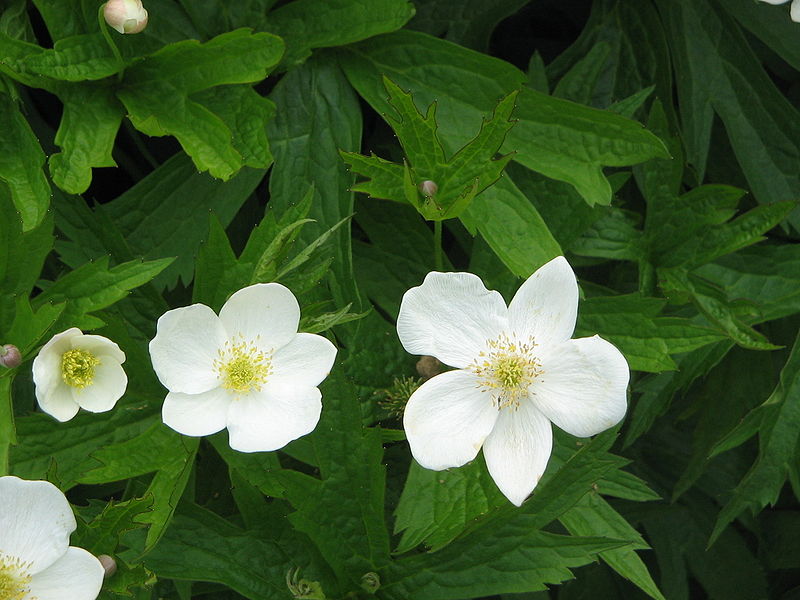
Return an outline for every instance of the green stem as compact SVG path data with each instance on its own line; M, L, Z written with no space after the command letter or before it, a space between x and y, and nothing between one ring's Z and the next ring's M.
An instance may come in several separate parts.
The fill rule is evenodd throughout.
M444 271L442 243L442 221L438 220L434 222L434 242L435 264L435 269L438 271Z
M105 3L98 8L98 19L100 30L117 61L119 65L119 69L117 76L118 81L122 80L124 70L125 66L125 62L118 48L110 34L108 25L105 20L104 11Z

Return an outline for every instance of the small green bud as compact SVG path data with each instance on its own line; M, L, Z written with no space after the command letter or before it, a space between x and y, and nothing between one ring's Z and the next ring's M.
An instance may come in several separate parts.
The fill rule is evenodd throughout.
M368 572L363 575L361 579L361 587L370 594L374 594L380 587L380 579L378 574L374 572Z

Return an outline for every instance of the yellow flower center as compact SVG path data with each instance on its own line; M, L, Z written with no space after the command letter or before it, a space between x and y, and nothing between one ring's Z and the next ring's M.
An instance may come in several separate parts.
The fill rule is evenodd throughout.
M222 383L222 387L238 394L248 393L252 391L259 391L271 372L271 353L262 352L253 342L242 340L241 335L238 341L227 341L223 348L219 350L218 357L214 362L214 366Z
M22 600L29 591L29 585L31 578L28 572L30 565L29 563L23 563L18 559L7 556L0 553L0 600Z
M61 367L62 380L69 385L78 389L82 389L92 384L95 373L95 367L100 364L100 360L90 352L82 349L74 349L66 351L62 356Z
M468 369L477 375L481 390L490 392L499 409L511 406L517 408L520 402L528 393L528 389L535 379L543 373L540 363L533 352L536 345L532 340L523 343L511 338L502 333L498 338L487 342L487 349L481 352Z

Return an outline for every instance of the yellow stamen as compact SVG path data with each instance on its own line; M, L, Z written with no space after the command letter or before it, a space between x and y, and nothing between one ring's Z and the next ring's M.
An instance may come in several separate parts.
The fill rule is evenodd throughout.
M271 354L261 351L254 343L246 341L240 337L239 341L228 341L223 348L219 350L219 357L214 362L214 366L222 382L222 387L238 394L244 394L253 391L259 391L266 382L272 370L271 363Z
M61 367L62 379L69 385L78 389L82 389L92 384L95 372L95 367L100 364L100 360L90 352L82 349L74 349L66 351L62 356Z
M479 385L483 391L490 392L499 409L511 406L517 408L520 402L528 393L528 389L535 379L542 374L541 364L534 354L535 342L519 342L502 333L498 338L487 342L487 349L481 352L475 360L467 368L478 376Z
M22 600L30 590L29 585L31 578L29 574L30 563L23 563L18 559L7 556L0 553L0 600Z

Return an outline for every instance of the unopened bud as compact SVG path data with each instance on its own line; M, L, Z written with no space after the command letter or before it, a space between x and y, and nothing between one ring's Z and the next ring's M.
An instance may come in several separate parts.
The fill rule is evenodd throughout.
M22 360L21 354L18 348L11 344L0 346L0 365L1 365L7 368L16 368L21 364Z
M97 557L104 569L104 578L107 579L114 575L117 570L117 564L115 560L111 556L103 554Z
M424 180L419 186L420 190L424 196L429 198L433 196L437 193L438 189L438 185L434 182L430 180Z
M427 380L443 372L443 365L439 360L432 356L423 355L416 363L416 369L420 376Z
M380 579L377 573L373 572L368 572L362 576L361 581L361 587L370 594L374 594L379 589L381 584Z
M141 32L146 26L148 21L148 14L142 4L141 0L108 0L104 6L103 12L106 23L120 33L125 34L133 34Z

